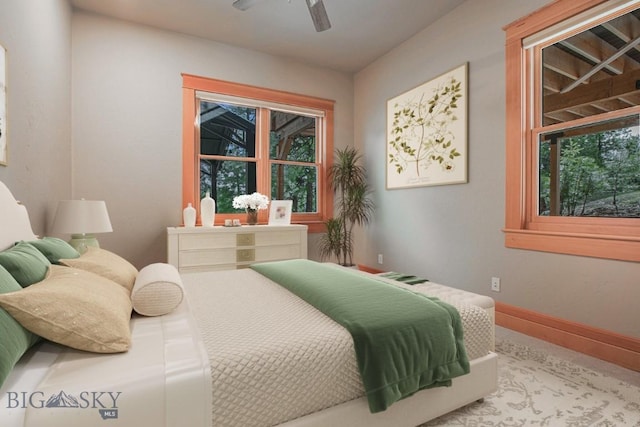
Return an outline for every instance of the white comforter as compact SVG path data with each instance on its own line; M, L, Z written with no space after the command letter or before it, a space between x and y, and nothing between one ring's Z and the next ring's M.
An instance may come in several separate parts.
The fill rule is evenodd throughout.
M345 329L290 292L253 271L246 269L218 272L213 276L203 273L190 273L183 276L185 288L210 359L212 386L212 419L215 426L268 426L275 425L363 396L364 392L356 362L352 338ZM468 355L470 359L486 355L490 351L492 326L486 311L475 306L461 304L458 308L462 318Z

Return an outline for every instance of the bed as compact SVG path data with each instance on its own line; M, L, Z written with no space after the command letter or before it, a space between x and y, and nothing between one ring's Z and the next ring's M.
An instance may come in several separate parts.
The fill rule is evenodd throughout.
M34 345L21 357L0 388L0 426L77 426L96 425L129 426L256 426L279 425L285 427L323 426L415 426L486 396L497 389L497 357L493 350L493 305L490 299L436 284L412 287L361 272L348 272L441 298L460 312L470 373L453 378L451 386L425 389L394 403L384 411L372 413L366 398L355 358L351 336L344 328L272 280L252 269L216 272L185 273L180 278L184 299L167 315L142 316L133 311L129 324L131 344L125 352L106 354L84 351L44 340ZM17 242L35 240L25 208L17 203L7 188L0 182L0 251ZM341 266L327 265L331 269L342 270ZM63 403L47 407L49 401Z

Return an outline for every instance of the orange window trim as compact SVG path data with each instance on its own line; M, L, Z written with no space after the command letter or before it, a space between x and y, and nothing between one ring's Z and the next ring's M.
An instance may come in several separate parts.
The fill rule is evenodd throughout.
M268 89L187 74L182 74L183 83L182 183L182 202L184 207L191 203L198 211L199 207L199 175L198 156L199 132L196 120L198 108L196 96L196 91L201 91L277 103L285 105L304 107L323 110L325 115L319 130L324 144L318 154L321 166L318 175L318 213L292 213L292 223L307 224L310 232L325 232L324 222L333 215L333 194L326 177L333 160L334 118L334 101L282 91ZM244 221L245 214L216 214L216 225L222 225L225 219L239 218ZM259 173L259 182L266 182L269 178L269 170L264 166ZM268 209L259 212L259 223L268 223ZM265 140L268 140L268 133Z
M537 182L536 153L536 135L533 129L533 105L528 88L529 71L527 54L523 48L523 39L566 19L604 2L606 0L587 0L579 2L572 0L558 0L505 27L506 37L506 140L505 227L505 247L636 262L640 261L640 219L622 218L544 217L536 215L536 189ZM628 108L623 114L635 112Z

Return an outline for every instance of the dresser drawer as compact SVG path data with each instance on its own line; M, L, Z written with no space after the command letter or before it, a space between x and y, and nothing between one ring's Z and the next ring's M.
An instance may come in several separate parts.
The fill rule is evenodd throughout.
M223 264L236 264L236 253L235 248L226 248L224 249L214 249L193 251L180 251L179 256L180 268L187 267L212 266Z
M253 233L238 233L236 236L236 245L240 247L243 246L254 246L255 244L255 234Z
M255 246L281 245L296 244L300 245L301 241L301 237L300 232L294 231L281 231L275 232L271 232L257 233L255 237Z
M232 270L240 267L236 267L236 263L232 263L230 264L226 264L208 265L185 267L181 267L180 272L184 273L195 272L221 271L226 270ZM249 265L247 263L247 268Z
M255 252L255 262L261 262L300 258L300 249L299 245L281 245L279 246L274 246L256 247Z
M236 252L236 261L240 263L241 262L251 262L256 260L255 257L255 249L237 249Z
M179 251L190 250L226 248L232 248L236 246L236 234L228 233L206 233L201 234L184 234L179 236Z

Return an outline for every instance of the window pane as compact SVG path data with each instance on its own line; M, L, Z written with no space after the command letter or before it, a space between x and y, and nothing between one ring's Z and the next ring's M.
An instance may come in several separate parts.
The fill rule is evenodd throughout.
M635 115L580 127L568 128L558 132L541 134L539 141L539 215L607 217L640 217L640 156L639 117Z
M230 213L239 212L232 205L233 198L238 195L252 193L256 191L256 164L253 162L246 162L226 160L212 160L206 159L200 161L200 197L203 198L208 190L216 202L216 213Z
M543 126L561 123L606 112L619 110L640 104L640 96L637 83L640 64L640 51L636 50L637 44L632 42L640 33L640 12L636 10L604 23L546 47L542 51L543 102L542 121Z
M283 160L314 163L316 150L316 118L304 116L278 111L271 111L270 144L270 159L275 160Z
M200 154L205 155L216 155L242 157L255 157L256 112L256 108L204 101L200 101Z
M271 198L277 200L293 200L293 205L292 212L309 212L313 213L317 212L317 168L314 166L305 166L278 164L273 164L271 170L272 181Z

